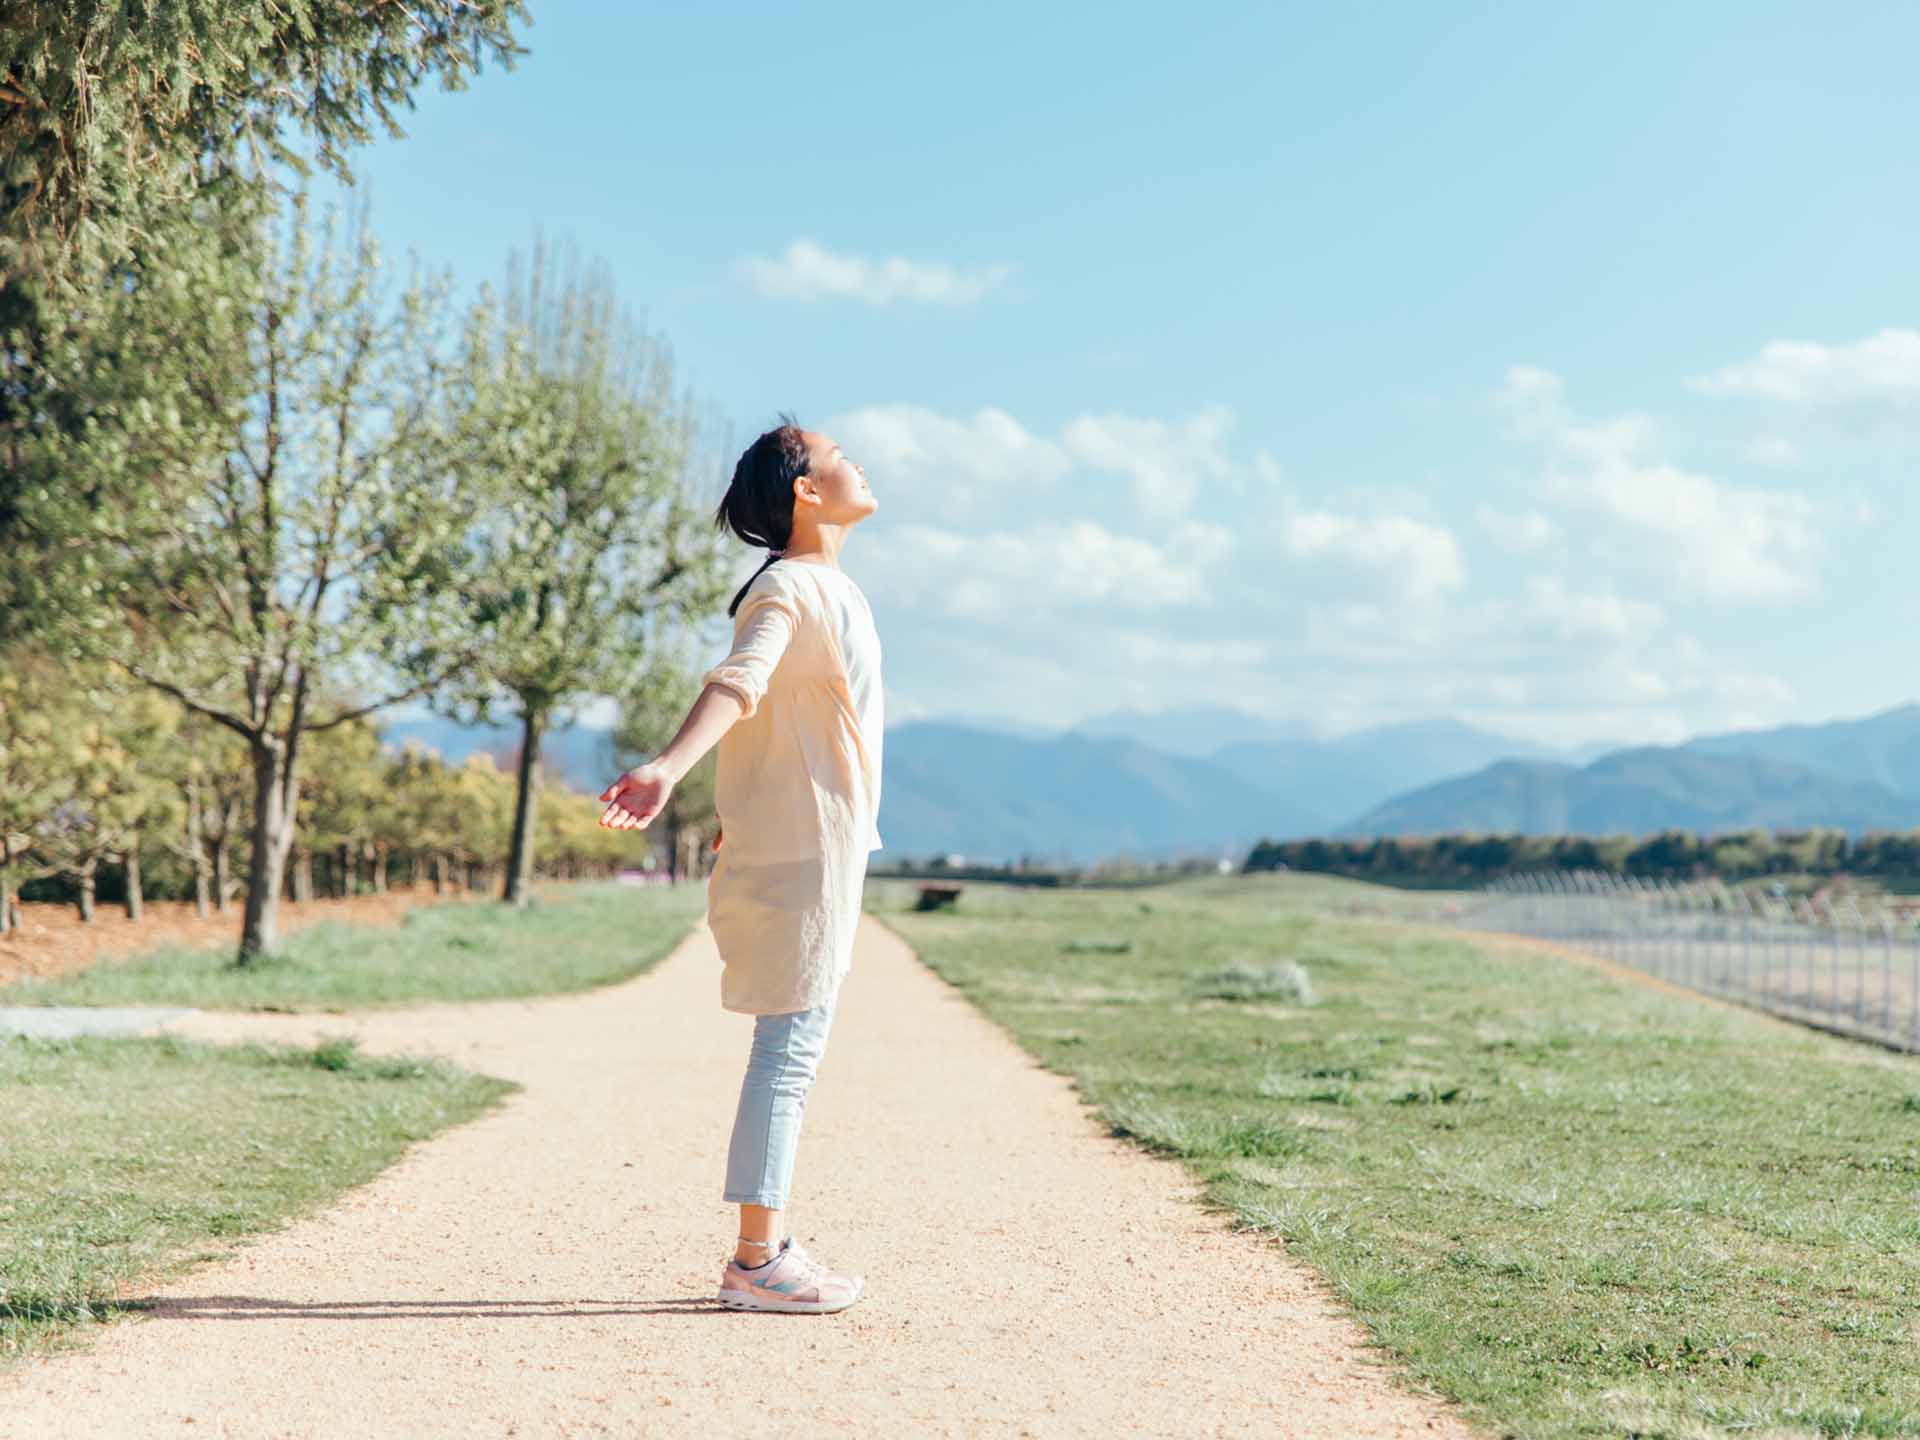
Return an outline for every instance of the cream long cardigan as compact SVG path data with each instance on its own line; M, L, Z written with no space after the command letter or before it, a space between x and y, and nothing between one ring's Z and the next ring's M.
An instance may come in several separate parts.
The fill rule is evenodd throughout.
M715 802L722 833L708 885L708 922L724 965L721 987L723 1008L753 1014L787 1013L825 1003L849 968L879 788L878 758L863 737L840 646L832 601L812 561L776 561L753 579L736 612L734 650L702 678L738 693L746 710L717 743Z

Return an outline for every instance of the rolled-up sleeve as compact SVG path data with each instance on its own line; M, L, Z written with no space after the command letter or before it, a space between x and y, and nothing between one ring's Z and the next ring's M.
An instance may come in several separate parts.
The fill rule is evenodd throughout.
M764 697L770 678L799 625L799 614L789 599L774 592L749 595L735 616L735 638L732 653L702 676L702 689L708 684L719 684L739 694L745 707L742 718L753 713Z

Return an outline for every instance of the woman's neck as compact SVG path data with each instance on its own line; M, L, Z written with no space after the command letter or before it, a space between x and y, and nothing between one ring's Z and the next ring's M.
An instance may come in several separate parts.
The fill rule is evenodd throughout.
M838 569L840 553L845 542L847 526L830 525L804 527L790 537L789 544L781 557Z

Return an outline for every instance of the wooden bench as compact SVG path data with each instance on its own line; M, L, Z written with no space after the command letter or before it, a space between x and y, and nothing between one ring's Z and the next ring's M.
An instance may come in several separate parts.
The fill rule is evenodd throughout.
M924 884L919 887L918 899L915 906L916 911L926 911L944 907L951 908L956 902L964 887L957 884Z

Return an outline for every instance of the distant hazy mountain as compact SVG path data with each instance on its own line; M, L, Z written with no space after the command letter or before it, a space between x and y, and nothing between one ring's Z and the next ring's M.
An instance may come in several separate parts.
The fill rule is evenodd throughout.
M1231 744L1303 740L1308 733L1303 727L1223 706L1192 706L1156 712L1116 711L1082 720L1071 731L1094 738L1127 739L1168 753L1206 759L1222 748Z
M1772 759L1884 787L1899 794L1920 797L1920 705L1909 705L1862 719L1818 725L1796 725L1767 731L1741 732L1704 737L1687 742L1684 748L1703 754L1746 755Z
M1709 754L1682 747L1621 750L1583 767L1505 761L1471 775L1420 788L1386 802L1342 829L1350 835L1414 835L1468 832L1542 834L1643 834L1673 827L1708 832L1753 827L1770 829L1833 826L1853 832L1920 826L1920 802L1879 785L1749 754Z
M1544 748L1447 719L1380 728L1330 740L1299 739L1233 743L1220 748L1209 757L1252 783L1285 797L1287 808L1275 817L1270 833L1274 839L1327 832L1401 792L1470 773L1505 759L1556 760L1564 758Z
M887 728L880 826L887 859L956 852L972 857L1014 860L1021 856L1086 861L1126 852L1142 858L1229 851L1273 832L1273 816L1287 812L1287 801L1210 762L1174 755L1124 739L1104 739L1076 733L1036 740L950 723L922 721Z

